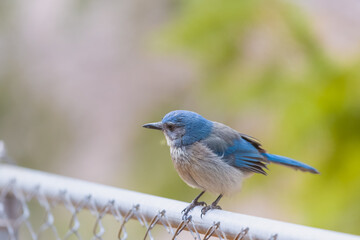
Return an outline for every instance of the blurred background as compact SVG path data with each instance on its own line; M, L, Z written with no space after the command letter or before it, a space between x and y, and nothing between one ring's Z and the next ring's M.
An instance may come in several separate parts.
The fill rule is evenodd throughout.
M0 4L0 138L6 142L10 154L19 165L91 181L189 202L199 193L182 182L173 167L163 135L159 132L143 129L141 124L160 120L170 110L183 109L195 111L212 120L224 123L241 132L259 139L269 152L287 156L309 164L320 171L321 175L311 175L271 164L269 176L256 175L246 181L240 193L222 200L223 209L236 212L360 235L360 2L355 0L338 1L312 0L299 1L263 0L246 1L190 0L119 1L61 0L46 1L2 0ZM217 197L209 194L203 198L210 203Z

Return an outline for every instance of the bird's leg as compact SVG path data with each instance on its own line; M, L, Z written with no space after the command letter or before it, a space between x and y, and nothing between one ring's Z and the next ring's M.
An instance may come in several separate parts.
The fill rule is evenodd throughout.
M221 193L211 205L208 205L202 208L201 213L201 218L211 209L217 209L221 210L221 207L218 205L217 205L220 200L223 196Z
M198 201L201 196L206 192L204 191L202 191L186 208L182 210L183 216L183 220L186 219L188 214L194 207L199 206L207 206L207 204L206 203L202 201L200 202Z

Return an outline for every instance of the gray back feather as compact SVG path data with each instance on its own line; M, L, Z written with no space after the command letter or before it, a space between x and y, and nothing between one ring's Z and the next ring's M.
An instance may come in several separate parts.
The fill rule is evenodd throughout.
M265 150L261 148L261 144L255 139L249 136L242 134L231 128L225 125L214 121L212 131L209 136L201 141L203 143L227 163L232 166L241 169L241 170L259 173L266 175L265 169L267 169L266 165L268 161L261 153L265 152Z

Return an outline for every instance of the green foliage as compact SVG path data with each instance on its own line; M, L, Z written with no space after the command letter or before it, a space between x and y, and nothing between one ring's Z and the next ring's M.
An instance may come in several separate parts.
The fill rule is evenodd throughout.
M270 113L261 120L264 124L268 119L274 128L270 133L276 133L268 137L272 142L266 147L273 152L290 153L298 159L302 159L320 170L321 175L309 178L289 191L286 195L288 205L293 206L294 213L302 214L306 223L319 227L360 234L359 224L360 220L360 124L360 74L359 61L344 64L331 58L312 29L308 18L296 8L283 1L274 0L236 1L201 0L184 2L176 20L170 23L161 40L167 46L187 53L201 64L200 70L202 81L196 88L197 96L203 97L208 104L225 112L229 115L255 108L259 112Z

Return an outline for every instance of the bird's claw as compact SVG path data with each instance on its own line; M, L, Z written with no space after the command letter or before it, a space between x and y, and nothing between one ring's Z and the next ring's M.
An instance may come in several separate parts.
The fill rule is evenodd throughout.
M196 201L192 201L185 209L183 209L181 213L183 214L182 219L185 220L187 219L188 215L188 214L191 210L197 206L203 206L207 207L207 204L206 203L202 201L200 202Z
M202 208L201 211L201 216L200 214L201 218L208 212L208 211L213 209L217 209L221 210L222 209L219 205L211 204L212 205L208 205Z

